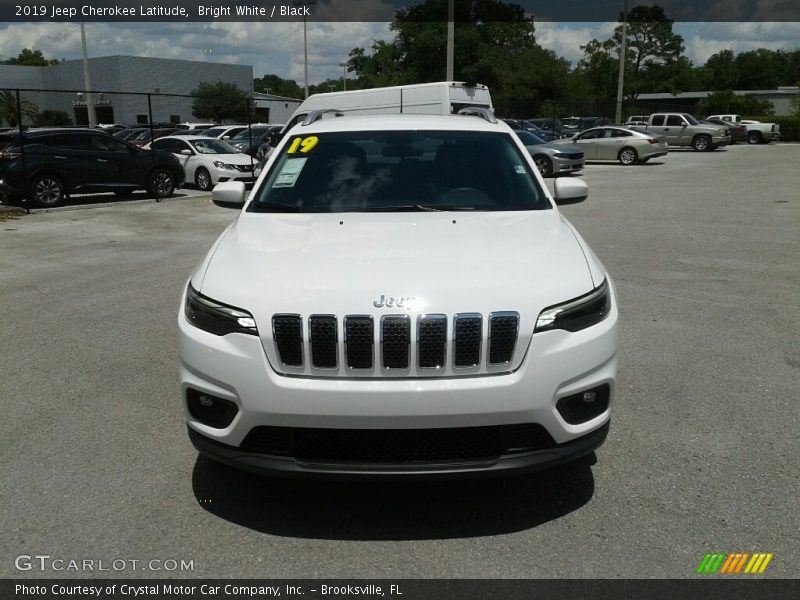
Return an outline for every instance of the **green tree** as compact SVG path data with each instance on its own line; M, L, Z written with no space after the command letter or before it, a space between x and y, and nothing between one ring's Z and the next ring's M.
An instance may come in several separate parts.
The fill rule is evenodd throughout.
M712 92L709 96L698 103L698 111L702 114L714 114L727 113L747 115L769 115L774 114L774 108L772 104L769 100L757 98L750 95L739 95L735 94L730 90Z
M214 83L203 82L191 93L194 98L192 108L193 115L199 119L210 119L218 123L224 120L246 121L251 115L252 109L249 94L234 84L219 81Z
M254 79L254 91L264 93L293 98L303 98L303 89L296 81L289 79L285 79L275 74L266 74L259 78Z
M58 60L45 58L41 50L23 48L17 57L0 61L0 64L28 66L46 66L56 64L59 62Z
M11 127L15 127L19 124L20 112L23 123L27 120L32 122L38 114L38 107L33 103L26 100L22 100L19 107L20 111L18 110L16 94L10 91L2 91L0 94L0 124L4 121Z
M673 20L667 17L662 7L654 6L637 6L629 11L626 35L625 97L634 100L639 93L652 91L657 87L667 87L671 91L680 91L691 84L691 63L687 60L681 60L685 48L682 36L673 32ZM602 41L594 39L581 48L585 53L579 67L589 80L594 97L598 99L616 97L616 74L618 70L623 28L620 23L610 39ZM618 19L623 22L623 14Z
M65 111L57 110L47 109L38 113L33 120L33 125L36 127L59 127L72 126L73 122L69 115Z

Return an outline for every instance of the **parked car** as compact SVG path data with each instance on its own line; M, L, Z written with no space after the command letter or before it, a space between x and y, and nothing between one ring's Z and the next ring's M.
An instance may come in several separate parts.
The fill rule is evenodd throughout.
M135 136L128 138L126 141L136 146L143 147L150 143L154 139L158 139L165 136L173 134L181 130L174 128L153 129L152 136L149 128L142 131Z
M734 144L741 141L747 141L747 130L744 124L738 123L733 123L713 117L709 117L702 120L701 123L705 123L716 126L727 128L731 137L731 143Z
M67 129L32 129L21 136L17 133L0 134L0 192L17 201L27 196L34 205L41 207L57 206L70 194L109 192L125 194L138 189L144 189L157 198L170 196L176 187L183 183L184 171L177 159L168 153L143 150L96 129L81 128ZM21 147L24 142L24 170Z
M750 144L768 143L772 141L778 141L780 138L780 126L776 123L766 123L754 120L748 120L742 119L740 115L734 114L722 114L708 116L708 120L720 120L730 124L744 126L746 131L746 141Z
M123 141L127 141L149 130L149 128L139 127L133 128L127 128L119 131L113 134L114 137Z
M555 203L585 200L589 189L580 178L556 178L552 198L521 142L485 109L486 119L455 115L385 114L316 119L314 114L292 128L274 151L268 172L248 196L241 182L220 183L211 194L214 203L235 209L237 215L189 276L177 315L180 397L191 441L203 455L236 468L298 476L369 478L457 477L531 471L562 464L591 452L606 439L615 394L618 350L617 294L609 273Z
M580 133L567 140L561 140L553 144L564 145L574 144L582 150L586 161L595 160L615 160L624 165L630 165L638 163L644 163L653 158L666 155L669 149L666 138L652 133L647 133L633 129L616 126L600 126Z
M524 119L501 119L514 130L522 130L527 131L547 142L560 138L560 135L550 131L546 131L535 125L529 121Z
M613 123L610 119L602 117L570 117L568 118L562 119L564 133L571 134L577 133L595 127L603 125L607 125Z
M654 113L649 116L647 130L653 135L664 135L670 147L690 147L697 151L709 151L731 143L730 133L727 128L702 123L690 114L686 113Z
M630 115L626 121L624 125L628 126L635 124L647 123L649 115Z
M238 134L227 141L237 150L256 158L259 147L263 144L269 142L269 134L274 131L279 131L283 125L254 125L249 128L246 128Z
M520 130L513 131L524 145L532 157L539 171L544 178L559 174L574 173L584 168L584 151L560 144L552 144L528 131Z
M247 129L247 125L225 125L221 126L215 126L204 130L200 132L194 130L192 133L206 137L219 139L223 140L227 140Z
M543 130L548 131L560 138L566 137L565 136L563 125L560 119L546 118L535 118L529 119L527 121Z
M180 129L188 130L194 133L205 130L216 126L214 123L190 122L186 122L178 125Z
M162 137L154 141L151 146L157 150L171 153L179 160L186 174L186 181L192 181L200 190L211 190L218 182L239 181L252 184L260 172L257 162L251 156L241 153L224 141L196 135L192 136L183 135Z

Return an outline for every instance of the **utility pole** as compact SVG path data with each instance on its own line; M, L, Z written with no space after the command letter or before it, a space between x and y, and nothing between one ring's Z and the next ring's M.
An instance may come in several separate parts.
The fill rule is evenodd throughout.
M622 31L618 80L616 105L615 118L616 123L622 123L622 108L624 84L624 74L626 53L628 0L624 0L624 5Z
M84 79L84 85L86 92L85 98L86 102L88 123L89 127L96 127L97 121L93 97L91 93L92 86L91 83L86 40L84 23L82 20L80 24L82 48Z
M343 62L344 63L339 63L339 66L343 67L343 75L342 79L343 83L343 91L347 91L346 84L346 79L347 63Z
M446 81L453 81L454 77L454 0L448 0L448 13L447 36L446 74Z

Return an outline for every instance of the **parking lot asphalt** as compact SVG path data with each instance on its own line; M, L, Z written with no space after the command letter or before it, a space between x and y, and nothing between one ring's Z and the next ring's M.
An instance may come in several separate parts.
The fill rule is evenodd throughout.
M131 203L28 215L0 223L0 418L1 495L0 577L89 576L93 573L16 571L14 556L39 553L66 559L192 559L192 572L123 570L112 575L130 577L691 577L706 551L758 551L775 553L765 577L796 577L800 563L800 400L800 173L800 145L738 146L710 153L675 151L646 165L589 164L582 175L591 188L587 202L562 208L610 270L618 288L621 316L619 385L609 438L593 457L560 469L529 476L493 480L405 484L299 482L263 478L222 467L198 457L187 439L177 386L176 316L179 295L190 270L235 215L198 196L161 203Z

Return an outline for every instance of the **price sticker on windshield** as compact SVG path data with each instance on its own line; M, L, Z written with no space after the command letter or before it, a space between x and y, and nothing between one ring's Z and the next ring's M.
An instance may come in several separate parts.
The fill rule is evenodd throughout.
M299 137L294 139L287 150L287 154L294 154L298 152L305 154L309 153L313 148L317 146L319 139L317 136L308 136L310 137L303 138Z

